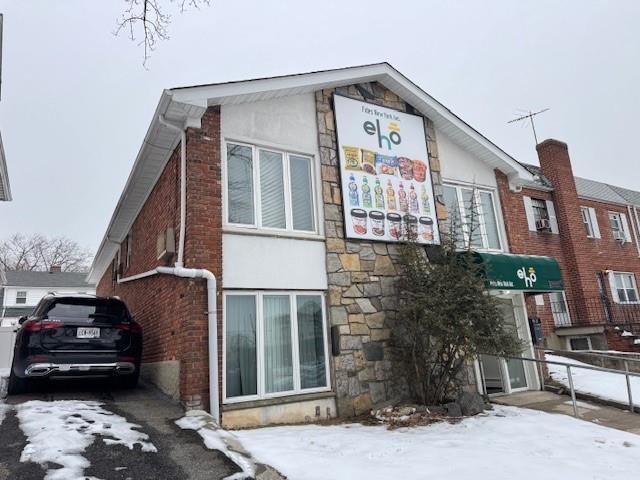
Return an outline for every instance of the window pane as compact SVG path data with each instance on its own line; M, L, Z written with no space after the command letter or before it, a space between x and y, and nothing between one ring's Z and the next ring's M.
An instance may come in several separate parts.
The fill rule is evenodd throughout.
M264 345L265 369L265 392L269 393L293 390L293 371L290 305L288 295L280 295L276 296L263 296Z
M578 338L571 338L570 341L571 350L589 350L589 343L587 338L585 337L582 337Z
M614 278L616 287L620 289L624 288L624 284L622 279L622 275L620 274L614 274Z
M482 206L483 218L487 239L487 248L500 249L501 247L499 237L496 217L494 208L492 195L487 192L480 192L481 204Z
M259 151L260 165L261 217L262 226L273 228L286 228L285 205L283 171L282 154L263 150Z
M293 230L314 231L313 198L311 171L311 162L309 158L290 155L291 204L293 225Z
M323 387L327 385L326 376L324 338L321 297L316 295L297 295L297 315L300 367L301 389Z
M248 295L228 295L226 299L226 394L228 398L257 394L256 329L256 310L255 297Z
M626 290L624 289L617 289L618 295L618 297L621 302L625 302L629 300L627 300Z
M638 301L638 297L637 293L635 289L629 289L631 290L627 290L628 301L633 302L634 302Z
M462 232L462 226L463 220L460 213L456 187L444 186L443 189L443 195L448 214L448 217L446 223L448 230L447 234L455 234L456 238L456 245L459 247L464 247L464 242Z
M480 227L480 221L478 207L476 203L474 190L470 189L462 189L462 195L465 214L465 226L467 230L467 237L471 237L471 244L475 247L482 247L482 239Z
M628 274L623 274L625 275L621 275L623 282L624 286L629 289L633 289L634 287L632 276Z
M230 223L245 224L255 224L254 209L253 186L253 169L252 150L250 147L232 144L227 144L227 186L228 208L228 220Z

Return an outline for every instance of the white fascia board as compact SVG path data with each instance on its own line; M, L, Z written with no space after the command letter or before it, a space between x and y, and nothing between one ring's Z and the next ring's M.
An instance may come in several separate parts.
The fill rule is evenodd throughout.
M0 137L0 182L2 185L2 190L4 193L4 198L0 198L0 201L11 201L12 199L11 191L5 154L1 134Z

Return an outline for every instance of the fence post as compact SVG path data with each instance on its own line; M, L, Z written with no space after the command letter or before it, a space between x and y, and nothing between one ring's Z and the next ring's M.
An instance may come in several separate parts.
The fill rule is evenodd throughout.
M628 361L626 360L624 361L625 367L625 376L627 388L629 403L629 408L631 413L634 413L634 409L633 398L630 379L629 375L629 370Z
M579 417L578 412L575 392L574 387L571 370L571 365L566 365L567 371L569 385L573 407L574 415L577 419Z

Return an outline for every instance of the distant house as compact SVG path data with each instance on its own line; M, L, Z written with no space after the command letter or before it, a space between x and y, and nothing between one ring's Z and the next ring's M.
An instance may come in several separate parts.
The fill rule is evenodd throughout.
M86 282L86 273L80 272L61 272L59 267L52 267L50 271L12 271L0 272L0 321L2 326L9 326L15 324L21 316L29 315L33 309L44 295L51 293L61 294L78 293L95 294L95 285Z

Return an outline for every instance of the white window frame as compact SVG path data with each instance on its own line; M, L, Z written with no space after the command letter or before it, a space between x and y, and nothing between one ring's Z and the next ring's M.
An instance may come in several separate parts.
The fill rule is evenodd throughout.
M472 248L484 251L493 251L500 252L504 251L504 244L502 236L500 218L497 211L496 196L495 192L491 189L474 186L450 183L446 183L442 186L456 189L456 196L458 204L458 215L462 222L462 226L464 241L466 243L471 241L468 230L468 224L465 219L466 217L463 195L463 190L474 191L474 201L478 209L477 213L484 221L479 222L480 232L480 237L482 241L482 247L477 247L472 245ZM498 237L499 248L490 248L488 245L488 237L486 232L486 228L484 220L484 213L480 196L480 192L490 194Z
M126 263L125 268L129 268L131 264L132 252L133 244L132 233L130 232L127 236L127 245L126 243L127 249L126 257L125 261Z
M574 351L578 352L583 351L588 351L593 350L590 336L580 335L578 336L568 336L566 340L566 347L568 351ZM574 350L571 345L571 340L575 340L576 339L585 339L587 340L588 348L587 350Z
M619 231L623 233L625 243L631 242L631 237L627 218L625 213L614 211L609 211L608 214L610 225L612 232ZM613 222L617 223L617 228L614 228Z
M261 232L280 235L303 236L319 237L319 211L317 194L318 188L317 173L315 165L316 161L316 156L312 154L274 147L268 145L248 143L244 141L237 141L231 138L225 138L223 142L223 153L224 157L222 170L223 184L223 228L228 230ZM237 145L251 148L252 156L252 167L254 223L250 224L244 224L229 222L228 179L227 175L228 149L229 144ZM283 167L284 198L286 227L282 228L266 227L262 225L260 170L259 154L260 150L276 153L282 155ZM303 157L309 159L310 163L312 212L313 216L313 230L294 230L293 225L293 214L291 206L290 161L290 156Z
M592 219L588 207L581 206L580 209L581 209L582 221L586 229L588 239L589 238L595 238L594 227L593 229Z
M16 305L26 305L27 303L28 295L28 291L18 290L20 291L16 291L16 295L15 302ZM19 302L18 300L20 299L24 299L24 302ZM23 294L25 295L20 295Z
M325 292L319 291L273 291L269 290L241 291L228 290L223 293L223 343L222 347L223 355L222 370L223 404L230 404L313 393L327 392L331 391L330 362L327 325L327 313ZM226 386L226 328L227 321L226 314L227 296L241 296L254 296L256 303L256 358L257 380L257 394L238 397L227 397ZM289 296L292 343L293 373L294 389L289 391L269 393L265 392L264 346L263 296L285 295ZM302 296L309 295L319 296L322 308L323 334L325 361L325 368L326 386L307 389L302 389L300 385L300 373L297 310L296 298L298 295Z
M610 274L610 287L612 291L612 296L615 303L628 305L629 304L640 304L640 297L638 294L638 288L635 273L631 272L625 272L612 271ZM618 293L618 289L616 285L615 280L616 275L623 276L623 275L627 276L631 279L633 288L635 292L637 300L635 301L621 300ZM625 292L625 295L628 299L628 296L626 292L627 288L624 288ZM623 284L624 286L624 279Z
M566 292L564 291L552 292L548 293L550 307L555 326L571 326L571 316L566 296ZM560 302L553 301L553 294L561 294L565 309L565 312L554 312L554 305ZM561 319L561 321L558 321L559 313L566 314L566 322L563 322L564 318Z

